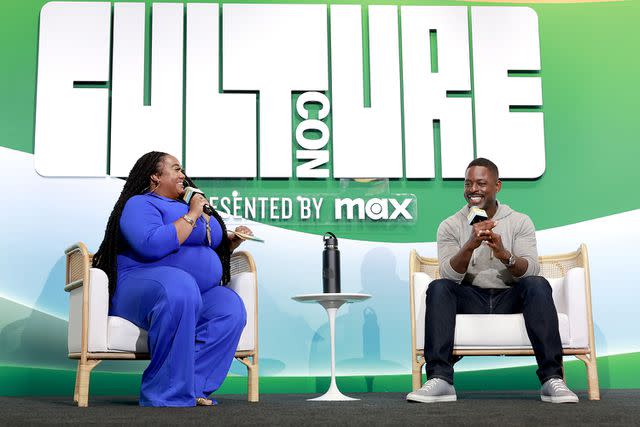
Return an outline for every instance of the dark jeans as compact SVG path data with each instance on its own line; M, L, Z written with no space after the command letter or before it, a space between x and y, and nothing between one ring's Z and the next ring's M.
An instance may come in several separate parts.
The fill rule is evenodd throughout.
M438 279L431 283L426 294L425 355L427 378L441 378L453 385L453 350L456 314L504 314L523 313L527 332L534 351L538 366L537 374L542 384L549 378L562 378L562 350L557 313L553 302L551 287L545 278L537 276L522 278L509 289L484 289L465 283L458 284L448 279Z

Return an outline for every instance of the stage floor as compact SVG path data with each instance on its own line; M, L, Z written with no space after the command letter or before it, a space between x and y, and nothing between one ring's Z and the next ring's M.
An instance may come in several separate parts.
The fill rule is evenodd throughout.
M180 408L140 408L135 397L116 397L92 396L89 408L74 407L70 399L62 397L0 397L0 425L46 424L153 425L222 423L228 425L421 425L428 423L466 425L610 425L638 425L640 418L640 390L603 390L601 401L587 401L585 393L578 393L581 400L578 404L550 404L541 402L537 393L531 391L515 392L458 392L458 401L453 403L423 404L405 402L405 393L355 393L351 395L363 400L351 402L307 402L313 395L269 394L261 395L259 403L248 403L243 395L225 395L218 397L220 405L212 407Z

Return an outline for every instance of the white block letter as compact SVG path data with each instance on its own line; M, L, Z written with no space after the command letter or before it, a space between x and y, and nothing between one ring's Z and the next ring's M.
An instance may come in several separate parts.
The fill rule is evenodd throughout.
M257 169L256 94L220 94L219 89L219 5L215 4L187 4L187 36L186 59L187 63L186 98L186 146L185 161L189 175L196 177L240 177L245 178L256 177Z
M326 91L328 87L327 42L327 24L326 5L223 4L223 90L260 91L259 129L260 153L260 177L292 177L292 136L291 132L292 102L291 91Z
M74 88L74 82L107 82L109 77L110 21L110 3L82 3L50 2L42 7L40 19L34 159L36 171L43 176L105 176L107 169L108 88Z
M541 176L545 169L544 129L542 112L509 112L510 106L542 106L541 78L537 77L507 77L510 70L540 70L540 55L537 14L533 9L521 7L472 7L472 21L476 134L476 153L478 157L486 157L495 162L503 178L536 178Z
M143 106L144 76L145 7L144 3L115 3L114 8L114 17L111 149L111 175L123 177L127 176L135 161L143 154L149 151L164 151L182 160L183 42L183 4L167 3L155 3L152 10L151 97L151 106Z
M332 98L333 104L333 142L334 178L391 178L402 177L402 157L401 112L398 40L398 19L396 6L369 6L370 76L371 108L363 108L363 85L361 7L357 5L331 5Z
M462 178L467 165L473 158L473 138L471 97L457 98L447 98L447 91L471 92L470 76L467 7L445 7L401 6L404 100L406 178L435 178L433 120L440 120L442 178ZM438 73L431 73L431 57L430 30L436 30Z

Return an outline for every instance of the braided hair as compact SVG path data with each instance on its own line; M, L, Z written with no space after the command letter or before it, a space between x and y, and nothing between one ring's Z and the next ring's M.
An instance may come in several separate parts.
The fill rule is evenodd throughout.
M222 230L222 241L215 250L220 259L223 268L221 282L223 284L229 284L231 276L230 271L230 257L231 253L230 248L230 241L227 232L226 226L219 213L214 209L212 209L213 216L219 224ZM196 187L192 180L185 174L185 180L189 187Z
M152 151L139 158L131 170L120 195L109 217L105 231L104 238L98 250L94 255L92 265L104 271L107 275L109 282L109 293L110 299L114 295L117 282L117 255L128 248L128 244L120 232L120 218L127 201L133 196L143 194L149 191L149 182L151 175L158 174L162 172L164 158L168 153ZM230 244L225 225L218 213L214 210L214 216L222 228L222 241L216 251L221 261L223 269L222 284L230 282ZM187 182L190 186L194 186L193 182L185 176Z

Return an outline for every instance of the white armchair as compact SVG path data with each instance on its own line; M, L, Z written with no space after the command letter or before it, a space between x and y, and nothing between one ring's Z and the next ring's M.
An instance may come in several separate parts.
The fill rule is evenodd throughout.
M553 298L558 313L559 327L564 355L574 355L586 364L589 400L599 400L599 392L591 302L588 255L584 243L577 251L567 254L539 257L541 268L540 274L550 282L553 292ZM522 314L476 314L457 314L454 342L454 355L459 356L484 355L533 355L533 350L526 331ZM412 350L412 385L414 391L421 386L422 367L425 363L424 354L424 332L425 326L426 292L431 281L440 278L438 259L420 257L413 249L410 255L410 299Z
M79 242L66 250L66 271L65 290L70 294L69 307L68 346L69 358L78 360L74 397L74 401L81 407L88 406L89 383L91 370L103 360L148 360L147 332L125 319L108 315L109 296L107 275L102 270L91 267L92 255L83 243ZM231 255L231 283L227 286L237 292L244 302L247 314L247 322L240 339L235 358L248 367L248 401L257 402L259 398L258 377L258 334L257 311L257 273L252 256L246 252L238 252Z

